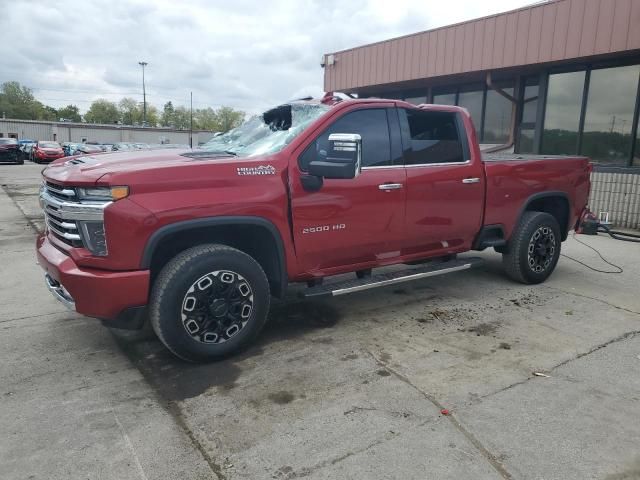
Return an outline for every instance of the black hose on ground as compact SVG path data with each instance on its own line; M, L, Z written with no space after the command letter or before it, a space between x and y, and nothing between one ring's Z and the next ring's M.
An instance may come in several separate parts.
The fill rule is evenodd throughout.
M598 227L598 232L606 233L613 238L617 240L626 241L636 243L640 243L640 235L618 231L612 230L605 225L599 224Z

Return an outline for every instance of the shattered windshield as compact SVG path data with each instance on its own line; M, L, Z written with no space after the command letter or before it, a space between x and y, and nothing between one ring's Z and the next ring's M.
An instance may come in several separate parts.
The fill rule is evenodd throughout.
M248 157L274 153L285 147L311 123L329 110L328 106L320 104L302 103L296 103L282 105L250 118L240 126L214 138L201 147L202 153L224 153L235 156Z

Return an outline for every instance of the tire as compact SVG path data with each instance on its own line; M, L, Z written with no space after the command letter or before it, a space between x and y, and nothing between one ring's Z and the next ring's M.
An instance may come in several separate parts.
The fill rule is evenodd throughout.
M559 259L561 247L561 233L559 225L555 217L547 213L527 211L523 215L509 242L507 250L503 255L503 265L507 276L518 282L526 284L537 284L546 280L554 270Z
M270 293L268 281L262 268L253 258L241 251L224 245L206 244L183 251L167 263L160 273L153 286L150 299L150 323L158 337L170 351L183 360L194 362L203 362L221 359L246 347L258 336L266 321L270 303Z

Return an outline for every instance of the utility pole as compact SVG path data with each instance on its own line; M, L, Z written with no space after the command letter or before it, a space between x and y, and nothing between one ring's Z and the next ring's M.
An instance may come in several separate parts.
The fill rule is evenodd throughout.
M189 138L190 148L193 148L193 94L194 93L190 92L190 131Z
M137 63L142 67L142 73L143 95L143 126L146 126L146 115L147 111L146 102L145 76L145 68L148 64L147 62L143 61Z

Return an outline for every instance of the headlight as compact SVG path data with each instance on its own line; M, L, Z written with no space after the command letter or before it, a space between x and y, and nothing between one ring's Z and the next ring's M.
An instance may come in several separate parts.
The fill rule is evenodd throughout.
M129 188L126 186L113 186L111 187L98 187L78 188L78 195L81 200L98 201L116 201L125 198L129 195Z
M107 256L107 247L104 229L104 222L79 221L76 223L80 226L80 231L83 241L84 246L94 255L99 256Z

